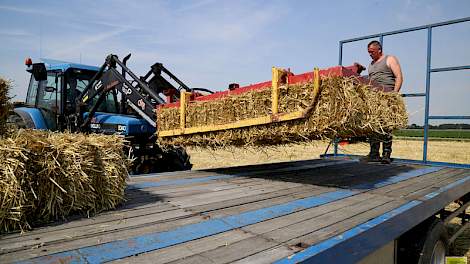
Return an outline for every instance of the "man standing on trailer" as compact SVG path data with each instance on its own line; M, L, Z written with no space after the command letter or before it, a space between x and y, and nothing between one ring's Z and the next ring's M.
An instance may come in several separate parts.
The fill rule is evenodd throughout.
M368 69L370 80L378 84L381 90L387 92L399 92L403 82L403 77L400 65L398 60L395 56L383 54L381 42L373 40L367 46L369 55L372 59ZM384 164L388 164L391 163L392 142L392 135L390 130L390 133L380 138L369 138L370 148L370 152L364 161L377 162L379 161ZM379 154L381 141L383 150L381 159Z

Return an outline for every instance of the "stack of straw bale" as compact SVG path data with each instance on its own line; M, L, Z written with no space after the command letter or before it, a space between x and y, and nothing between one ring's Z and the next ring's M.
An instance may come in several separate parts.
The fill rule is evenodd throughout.
M0 233L19 230L24 231L34 226L52 221L65 219L67 215L80 213L88 215L114 208L124 199L124 192L126 184L128 160L123 153L124 140L118 136L90 135L29 130L21 130L13 131L9 130L7 134L1 134L0 143ZM0 78L0 124L2 128L1 133L6 132L5 124L10 108L8 101L9 82Z
M0 137L6 134L7 130L7 124L6 126L9 111L11 107L11 105L9 102L9 95L10 81L0 78Z
M220 131L159 138L159 143L165 145L193 145L209 147L256 145L272 145L329 138L335 138L370 137L383 135L395 129L404 128L407 124L407 114L402 97L397 93L387 93L379 91L354 77L322 77L319 98L309 115L305 118L297 120ZM271 114L271 88L259 91L252 91L237 95L227 96L218 100L190 102L186 111L186 127L194 127L206 125L218 125ZM279 107L279 113L288 113L305 109L312 105L313 95L313 83L304 83L280 86ZM179 128L179 108L160 108L157 114L158 126L159 131Z
M0 140L0 188L2 195L0 199L0 224L1 232L16 230L26 230L35 225L57 220L62 220L70 214L80 213L88 215L114 208L123 200L127 174L127 161L123 155L123 140L116 136L92 135L25 130L19 130L8 138Z

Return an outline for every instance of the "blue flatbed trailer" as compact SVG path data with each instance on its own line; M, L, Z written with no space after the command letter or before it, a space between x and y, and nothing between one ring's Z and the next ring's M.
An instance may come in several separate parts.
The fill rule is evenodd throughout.
M126 192L127 201L116 210L105 212L90 218L81 218L41 228L22 234L9 234L0 237L0 263L101 263L105 262L128 263L298 263L396 263L397 242L403 234L439 213L449 204L467 195L470 189L470 169L441 166L427 166L405 162L396 162L389 165L360 163L355 159L346 157L333 159L320 159L217 169L151 174L131 178Z

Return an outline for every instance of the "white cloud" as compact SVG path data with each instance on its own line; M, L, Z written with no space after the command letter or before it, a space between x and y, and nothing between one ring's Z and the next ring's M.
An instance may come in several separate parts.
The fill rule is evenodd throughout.
M21 29L13 29L3 28L5 29L0 29L0 35L8 37L28 37L35 36L35 35L28 31Z
M49 54L49 56L56 57L70 56L72 54L77 54L77 51L91 45L95 45L100 42L106 43L106 39L107 40L114 37L124 33L130 29L127 28L118 28L108 32L100 33L102 34L97 34L90 36L81 37L81 39L77 41L70 45L66 45L65 48L54 51Z
M50 16L55 16L55 14L38 9L27 8L19 6L14 6L0 5L0 9L8 11L16 12L21 13L32 14Z

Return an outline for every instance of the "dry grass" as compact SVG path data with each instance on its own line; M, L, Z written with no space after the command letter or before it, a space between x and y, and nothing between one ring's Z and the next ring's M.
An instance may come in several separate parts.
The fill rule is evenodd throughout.
M212 150L203 148L192 147L188 148L188 152L191 156L191 160L194 165L193 169L198 169L244 165L308 159L318 158L321 153L322 155L328 145L328 141L312 141L311 143L299 144L291 144L267 147L232 147ZM443 161L457 163L470 163L470 142L446 141L430 141L428 145L428 160L437 161ZM423 145L422 141L406 140L394 140L392 157L411 159L422 159L422 153ZM339 146L341 153L366 155L370 149L368 143L358 143L343 146ZM330 152L332 151L332 147L330 147Z
M11 84L11 82L0 77L0 137L6 133L6 123L11 105L9 102L10 98L9 96L9 92Z
M320 154L323 154L328 144L328 141L315 141L309 144L291 144L274 147L253 147L243 148L233 147L224 149L212 150L201 148L188 148L188 152L191 156L191 160L194 165L193 169L198 169L244 165L309 159L318 158ZM470 142L446 141L430 141L428 147L428 159L434 161L441 161L470 164ZM397 157L411 159L422 159L422 153L423 145L422 141L402 140L394 140L392 156ZM451 249L451 253L457 255L466 255L470 264L470 229L468 229L455 241L455 246ZM340 146L341 153L356 154L367 154L369 149L369 145L365 143Z

